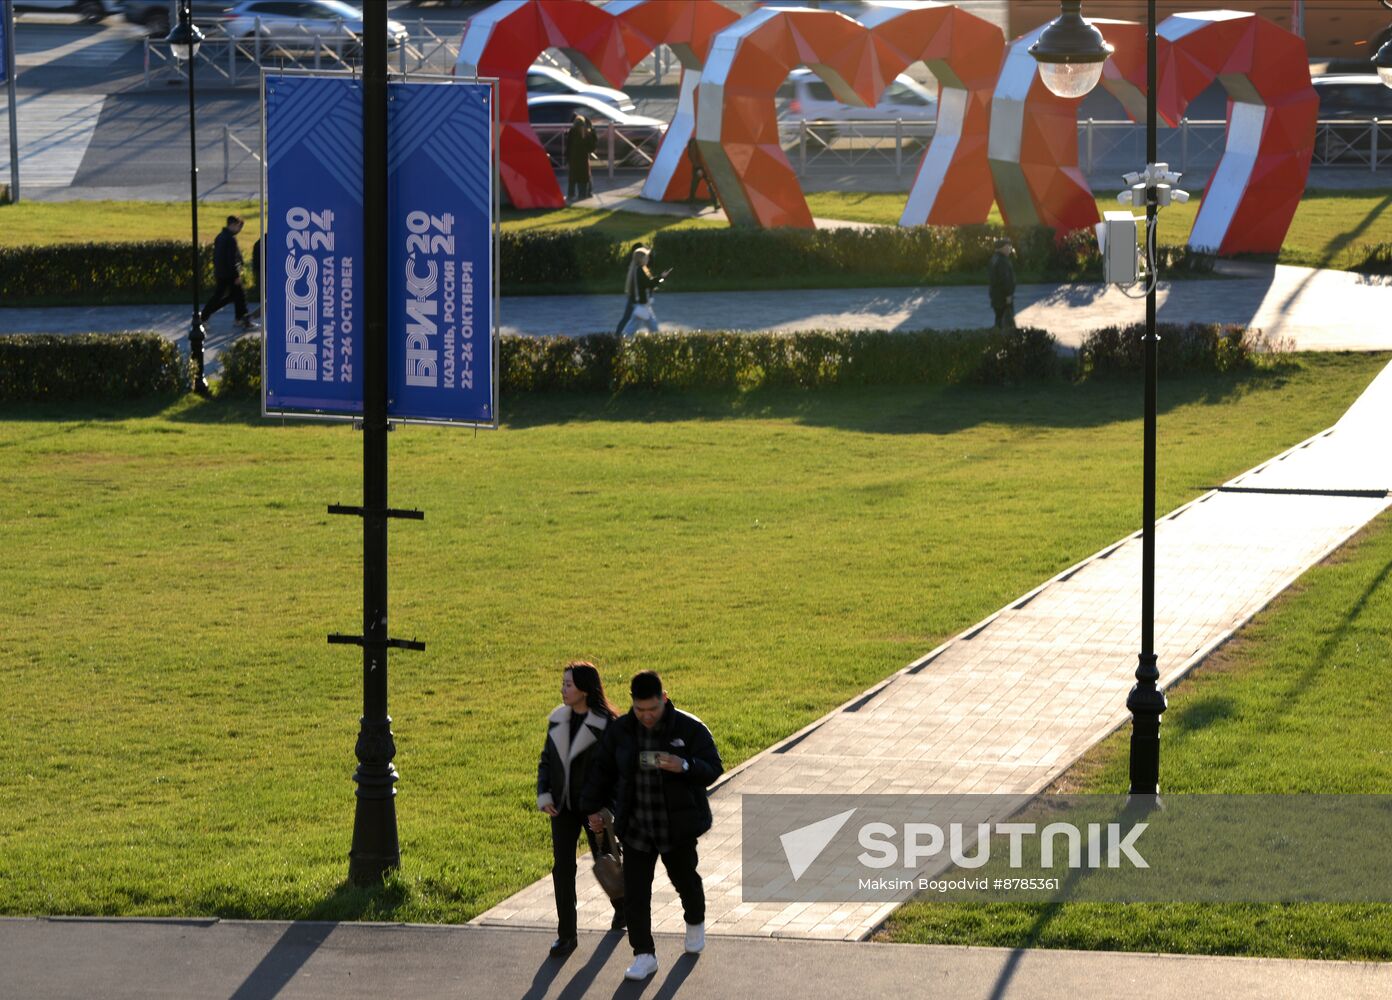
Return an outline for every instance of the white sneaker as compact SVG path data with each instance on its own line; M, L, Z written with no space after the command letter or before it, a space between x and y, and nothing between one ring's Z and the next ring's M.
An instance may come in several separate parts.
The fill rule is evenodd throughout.
M658 968L658 963L654 953L636 954L634 961L625 971L625 980L641 980L646 979L654 975Z
M689 954L698 954L703 951L705 943L704 923L686 924L685 939L685 952Z

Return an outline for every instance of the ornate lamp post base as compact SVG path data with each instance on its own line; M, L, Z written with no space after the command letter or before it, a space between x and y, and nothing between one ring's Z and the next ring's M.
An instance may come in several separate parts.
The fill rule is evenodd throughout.
M400 857L395 809L395 784L399 777L392 761L396 750L389 717L385 723L372 723L362 719L356 749L359 765L352 779L357 783L355 816L348 879L353 886L372 886L381 884L387 871L399 867Z

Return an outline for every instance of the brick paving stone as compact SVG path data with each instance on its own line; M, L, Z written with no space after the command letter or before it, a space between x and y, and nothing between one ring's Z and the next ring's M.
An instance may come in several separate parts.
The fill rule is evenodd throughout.
M825 793L893 792L922 794L1037 793L1098 740L1129 718L1124 705L1140 642L1140 538L1132 534L1036 589L1029 601L1018 599L947 644L919 671L913 664L896 674L862 705L863 694L829 715L785 753L771 747L736 769L711 793L715 830L701 845L702 869L708 876L708 932L814 938L862 939L891 912L886 903L750 903L740 900L740 799L743 794L799 791ZM1214 491L1158 520L1156 532L1156 639L1163 686L1172 684L1267 603L1389 505L1387 496ZM1392 419L1392 370L1390 365L1333 427L1223 485L1246 490L1386 491L1392 485L1392 454L1384 444ZM533 884L477 918L477 923L551 927L555 922L549 877ZM683 920L672 889L660 876L654 887L654 930L681 931ZM580 878L581 927L607 927L607 905L596 882Z

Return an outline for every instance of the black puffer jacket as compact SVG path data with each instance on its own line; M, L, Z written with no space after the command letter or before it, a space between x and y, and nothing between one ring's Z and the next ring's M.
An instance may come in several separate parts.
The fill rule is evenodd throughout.
M663 750L689 762L689 769L684 773L661 771L672 842L678 843L694 840L710 829L712 822L707 789L723 772L723 764L708 728L695 716L681 711L669 700L654 730ZM581 811L591 814L606 806L614 809L616 834L623 839L638 768L639 739L638 728L641 724L632 710L612 722L608 726L598 754L591 763L581 802Z
M537 786L539 809L548 804L561 808L578 809L582 792L586 783L591 762L598 754L601 740L610 720L594 711L589 712L572 741L571 734L571 708L561 704L548 716L548 733L539 759Z

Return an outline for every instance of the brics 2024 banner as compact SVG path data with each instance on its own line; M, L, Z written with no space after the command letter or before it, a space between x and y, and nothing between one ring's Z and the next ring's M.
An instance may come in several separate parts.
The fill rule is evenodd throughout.
M492 91L487 84L389 84L388 125L388 415L395 419L495 425L496 419L492 301L493 242ZM267 414L342 416L362 413L362 97L360 81L350 77L268 76L265 97L266 156L264 356L264 409Z

